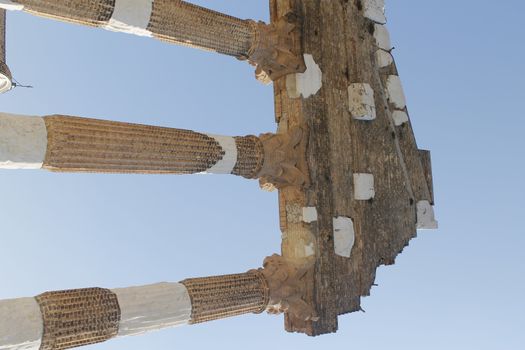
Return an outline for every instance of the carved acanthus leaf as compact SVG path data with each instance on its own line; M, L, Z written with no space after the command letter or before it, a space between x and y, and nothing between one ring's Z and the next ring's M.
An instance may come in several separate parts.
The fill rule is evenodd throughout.
M253 45L249 52L248 60L256 67L256 78L262 82L267 84L277 79L292 73L301 73L305 71L306 67L301 50L301 43L300 26L296 16L292 14L288 15L269 25L262 22L252 22L256 29L256 37Z
M263 275L267 282L269 290L269 304L266 311L271 314L279 314L285 312L293 315L297 318L307 321L311 320L315 322L318 318L315 313L315 310L303 300L303 294L306 289L304 277L309 271L309 265L300 265L284 258L278 255L274 255L266 258L263 265L263 269L259 270Z
M270 134L266 134L260 135L260 139L263 145L264 153L264 162L261 170L258 174L262 189L281 188L287 186L302 186L308 183L308 173L306 163L306 155L307 131L303 128L297 127L292 129L288 133Z

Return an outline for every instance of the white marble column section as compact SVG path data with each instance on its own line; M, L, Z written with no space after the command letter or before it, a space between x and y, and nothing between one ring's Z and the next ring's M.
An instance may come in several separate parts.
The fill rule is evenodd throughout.
M121 312L118 336L126 336L139 335L147 332L184 325L188 324L191 318L192 307L190 298L187 290L185 286L179 283L160 283L152 285L117 289L112 290L117 296Z
M152 36L152 32L147 29L150 22L153 9L153 4L154 0L115 0L115 5L112 16L108 23L103 27L106 29L112 31L150 37ZM23 10L25 6L8 0L0 0L0 8L8 10Z
M5 350L38 350L41 344L41 340L43 333L43 320L39 305L34 298L20 298L16 299L0 300L0 349Z
M47 147L47 130L43 118L39 117L32 117L16 115L12 114L0 113L0 169L38 169L42 168L46 153Z
M149 24L153 9L153 0L115 0L115 7L111 18L108 23L104 28L111 31L121 32L141 36L152 37L152 32L147 29Z
M232 137L207 134L207 136L213 138L218 142L225 154L222 159L217 162L214 166L206 170L203 174L231 174L237 162L238 156L237 146L234 138Z
M11 2L13 1L5 0L0 0L0 8L2 8L6 10L23 10L24 6L20 4L16 3Z
M0 74L0 94L10 91L12 88L12 82L11 80L8 76L1 73Z

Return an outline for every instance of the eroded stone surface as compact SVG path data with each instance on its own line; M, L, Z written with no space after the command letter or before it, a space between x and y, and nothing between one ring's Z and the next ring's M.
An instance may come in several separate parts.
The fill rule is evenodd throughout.
M376 117L376 109L375 105L374 92L372 88L369 84L361 83L357 83L355 84L351 84L348 89L349 101L349 110L353 118L359 120L374 120Z

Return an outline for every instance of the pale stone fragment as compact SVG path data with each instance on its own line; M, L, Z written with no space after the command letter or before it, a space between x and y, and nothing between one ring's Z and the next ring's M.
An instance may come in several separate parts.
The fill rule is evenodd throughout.
M0 94L8 91L11 90L12 86L12 82L10 78L6 75L0 73Z
M387 51L380 49L376 51L376 60L379 68L382 68L390 66L394 61L391 53Z
M288 94L290 98L301 98L299 97L307 98L316 94L322 88L322 72L318 64L314 60L313 56L309 54L305 54L304 57L307 69L304 73L291 74L286 77L286 86Z
M47 147L47 130L43 118L37 117L31 117L2 113L0 113L0 169L41 169L45 158Z
M13 1L7 0L0 0L0 8L7 10L23 10L24 6L20 4L12 2Z
M314 243L311 243L305 246L305 257L310 257L315 255L315 247Z
M303 210L303 221L307 223L311 223L317 221L318 219L317 209L314 207L304 207Z
M118 301L121 311L121 320L119 324L119 329L118 336L126 336L137 335L151 331L188 324L191 318L192 307L190 298L187 289L183 284L177 283L161 283L152 285L117 289L111 290L117 295Z
M40 307L34 298L18 298L20 299L0 300L0 349L5 350L37 350L40 348L43 331L43 321Z
M378 24L375 24L374 29L374 36L376 43L377 47L383 50L387 51L391 51L392 47L390 37L390 35L386 26Z
M435 219L435 216L433 208L429 201L424 200L417 203L417 229L433 230L438 228L438 223Z
M316 254L316 239L310 227L302 222L298 223L293 223L289 221L286 228L282 234L282 243L281 247L283 255L293 259L301 259L308 258Z
M409 120L408 114L405 111L395 110L392 115L392 117L396 126L400 126L408 122Z
M354 198L357 200L369 200L375 198L375 191L374 176L371 174L359 173L353 174L354 186Z
M387 20L385 14L385 5L384 0L363 0L363 6L364 16L375 22L382 24L385 24Z
M349 101L349 110L351 114L354 119L363 120L374 120L376 117L376 110L375 105L374 92L372 88L369 84L363 83L359 83L355 84L351 84L348 89Z
M104 28L108 30L143 36L151 37L152 33L147 29L149 24L153 8L153 0L116 0L113 13L108 23Z
M349 258L351 256L351 252L355 242L355 233L353 220L347 217L337 217L333 219L334 235L334 239L335 253L340 256Z
M390 75L387 80L387 92L389 101L393 104L396 109L401 110L405 109L406 105L406 98L403 89L401 81L399 76L394 75Z

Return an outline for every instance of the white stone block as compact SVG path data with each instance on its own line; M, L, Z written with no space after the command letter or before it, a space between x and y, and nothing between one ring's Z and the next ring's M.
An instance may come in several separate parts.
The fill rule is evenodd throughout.
M389 67L392 63L393 65L394 60L391 53L380 49L376 51L376 60L379 68Z
M391 43L390 36L388 29L384 25L376 24L374 27L374 36L376 43L377 47L381 49L387 51L391 51L392 47Z
M2 113L0 113L0 169L40 169L44 162L47 149L47 130L43 118L39 117L31 117Z
M351 252L355 242L355 233L353 220L347 217L337 217L333 219L334 241L335 253L340 256L349 258L351 256Z
M392 117L396 126L400 126L408 122L409 120L408 114L404 111L395 110L392 114Z
M12 86L12 82L10 78L6 75L2 74L0 74L0 94L8 91L11 90Z
M385 5L384 0L363 0L362 2L363 6L364 16L375 22L383 24L386 23L385 9Z
M7 0L0 0L0 8L7 10L23 10L24 6L20 4Z
M160 283L152 285L117 289L111 290L116 294L121 311L121 320L119 324L119 329L118 336L124 336L137 335L151 331L188 324L191 318L192 307L190 297L186 288L183 284L177 283Z
M374 92L372 88L369 84L363 83L357 83L355 84L351 84L348 89L349 101L349 110L353 118L359 120L374 120L376 117L376 109L375 105Z
M353 174L354 186L354 196L355 200L369 200L375 198L375 191L374 176L371 174L359 173L355 173L357 174Z
M311 223L316 221L318 220L318 216L317 211L315 207L304 207L303 210L303 221L307 223Z
M438 223L435 219L435 216L433 208L429 201L426 200L417 202L417 229L423 229L432 230L438 228Z
M306 66L306 71L303 73L291 74L287 76L286 81L287 92L290 98L301 98L299 97L307 98L316 94L322 88L322 72L318 64L314 60L313 56L310 54L305 54L304 58Z
M387 80L387 92L389 101L394 105L396 109L401 110L405 109L406 105L406 98L403 89L401 81L399 77L400 76L390 75Z
M41 344L41 340L43 333L43 321L40 307L34 298L18 298L20 299L0 300L0 349L5 350L38 350Z
M153 9L153 0L116 0L113 14L105 28L105 29L113 31L120 32L142 36L151 37L152 33L147 29L148 27Z

